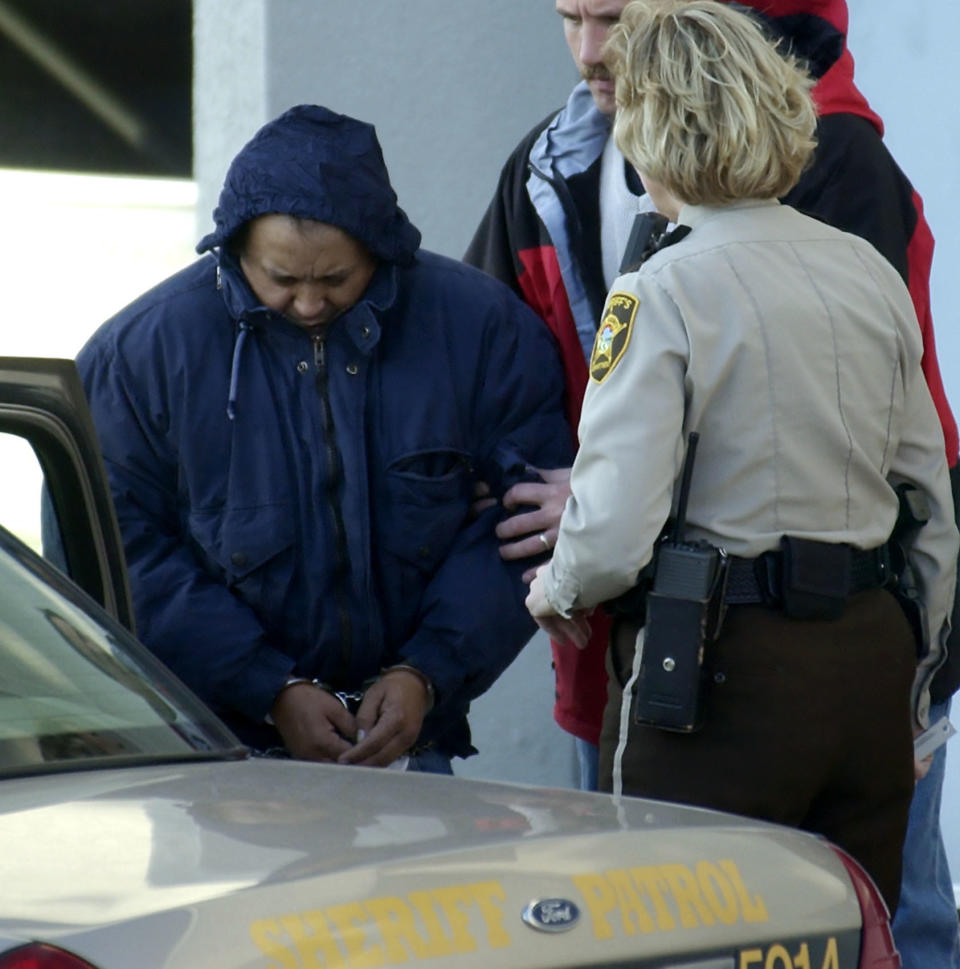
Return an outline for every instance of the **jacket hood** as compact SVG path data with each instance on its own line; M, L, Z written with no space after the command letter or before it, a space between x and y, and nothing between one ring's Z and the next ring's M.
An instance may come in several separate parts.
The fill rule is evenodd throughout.
M398 205L373 126L315 105L297 105L262 127L232 161L213 216L216 228L196 245L199 253L224 245L243 225L264 214L285 214L335 225L363 244L378 260L405 265L410 263L420 243L420 233Z
M816 82L812 93L820 115L850 113L863 117L872 123L882 136L883 124L854 83L854 61L846 45L849 16L846 0L737 0L737 5L749 8L760 14L776 36L784 38L795 55L805 60Z

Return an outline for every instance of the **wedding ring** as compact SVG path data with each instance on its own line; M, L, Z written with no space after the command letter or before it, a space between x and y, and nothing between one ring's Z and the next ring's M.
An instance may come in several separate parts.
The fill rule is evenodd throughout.
M537 537L547 551L553 549L545 533L539 533Z

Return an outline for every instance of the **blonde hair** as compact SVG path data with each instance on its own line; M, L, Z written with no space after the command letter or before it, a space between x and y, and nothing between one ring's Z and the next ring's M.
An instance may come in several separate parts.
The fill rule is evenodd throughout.
M780 53L753 18L714 0L632 0L623 10L619 23L611 29L603 57L615 77L617 110L613 134L622 153L641 172L658 181L682 203L720 204L743 198L776 198L794 187L815 148L816 110L809 93L813 82L794 57Z

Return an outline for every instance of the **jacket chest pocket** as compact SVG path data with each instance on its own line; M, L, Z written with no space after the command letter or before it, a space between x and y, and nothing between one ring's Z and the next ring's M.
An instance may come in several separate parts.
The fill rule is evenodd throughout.
M432 573L444 559L465 519L471 502L474 471L469 454L460 451L435 449L406 456L393 462L387 469L384 484L385 507L381 509L380 536L384 549L421 573Z

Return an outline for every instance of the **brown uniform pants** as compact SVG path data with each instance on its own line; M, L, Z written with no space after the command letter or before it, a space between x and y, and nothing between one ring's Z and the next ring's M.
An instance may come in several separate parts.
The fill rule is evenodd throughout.
M720 637L712 647L715 675L707 696L705 725L697 733L681 734L635 724L631 713L627 742L621 760L622 793L704 806L793 826L822 834L854 856L872 876L893 913L899 894L902 847L914 784L910 692L916 664L914 640L900 607L886 591L872 590L850 598L841 620L793 620L761 606L731 606ZM600 744L600 790L611 791L614 754L618 744L622 690L631 672L637 626L623 621L614 628L608 660L611 676Z

